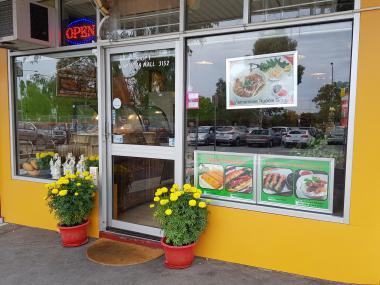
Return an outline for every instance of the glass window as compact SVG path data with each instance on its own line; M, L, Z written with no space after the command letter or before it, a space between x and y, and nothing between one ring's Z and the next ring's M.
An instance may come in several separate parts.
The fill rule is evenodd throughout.
M280 157L288 156L296 158L327 159L333 158L335 167L333 167L333 215L342 216L345 187L346 139L348 120L348 107L350 80L352 29L352 22L333 23L286 28L198 38L187 40L187 93L199 94L199 109L186 109L186 182L194 182L194 150L215 153L274 155ZM226 109L226 59L247 58L259 55L285 52L297 50L297 60L295 84L290 87L270 75L270 67L279 71L285 78L291 78L288 63L283 65L281 61L267 61L268 66L261 66L264 71L259 70L261 65L253 65L252 74L256 72L264 78L269 98L279 97L272 87L283 84L282 88L288 89L297 88L298 101L293 107L283 107L231 109ZM197 139L193 130L205 126L215 126L216 136L202 138L199 131ZM297 177L313 174L299 169L294 172ZM252 88L252 82L244 82L242 88ZM277 189L284 187L286 180L282 180ZM290 178L289 190L296 181ZM271 194L289 195L271 190ZM314 192L315 188L304 188L309 190ZM203 167L210 168L210 164ZM318 190L325 191L323 187Z
M354 0L280 0L251 0L251 22L261 22L279 20L283 19L317 15L337 12L351 10L354 8Z
M197 0L187 0L187 6L186 8L187 16L186 20L187 24L187 29L191 30L196 29L212 28L230 26L242 24L243 12L243 0L209 0L205 1Z
M61 30L62 28L61 36L62 34L61 42L63 46L81 44L95 42L96 40L96 10L94 4L89 1L83 1L61 0Z
M179 0L115 0L110 3L110 18L104 26L103 33L103 37L107 39L116 40L139 36L146 36L165 33L175 32L179 31Z
M150 145L173 146L171 142L174 137L175 84L175 58L174 49L159 50L118 54L112 55L111 60L112 88L112 119L113 141L115 143Z
M84 155L86 166L98 166L98 108L96 82L96 57L87 52L76 52L76 53L21 56L14 58L14 98L15 105L16 169L17 175L51 179L50 161L56 152L61 158L62 165L69 153L73 153L78 163L80 155Z
M154 227L159 227L159 226L153 215L153 209L148 208L151 202L155 191L158 187L168 187L174 183L174 161L170 160L143 158L113 156L113 208L112 215L114 220Z

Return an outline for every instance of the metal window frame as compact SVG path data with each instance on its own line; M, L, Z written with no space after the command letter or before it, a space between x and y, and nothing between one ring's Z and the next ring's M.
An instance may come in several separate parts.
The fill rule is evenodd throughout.
M78 50L96 49L97 56L98 100L99 124L99 154L100 158L99 173L99 182L101 186L99 193L100 230L105 230L107 225L107 207L101 202L106 198L107 180L106 162L107 158L105 115L106 105L105 90L105 50L111 47L140 45L171 41L177 41L178 47L176 51L176 64L182 64L178 74L180 95L185 93L186 73L185 64L186 39L188 38L248 31L282 28L292 26L299 26L311 24L321 24L334 21L352 20L353 24L353 31L351 61L349 119L348 126L344 209L343 217L339 217L323 214L278 208L270 206L253 205L234 201L214 200L212 205L239 209L248 210L301 218L345 224L349 223L351 192L352 168L354 134L355 116L355 107L357 82L360 20L360 0L355 0L355 10L322 15L260 23L249 23L250 14L244 13L244 24L239 26L187 31L185 29L185 0L180 0L180 31L175 33L162 34L144 37L130 38L119 42L100 41L96 43L74 46L64 46L24 51L8 51L8 81L9 111L11 154L11 180L18 180L45 183L51 182L51 180L21 176L16 174L16 164L15 117L13 111L15 107L14 96L13 57L20 56L61 52L68 52ZM181 166L182 170L176 179L182 179L176 181L184 181L184 134L185 114L184 100L183 96L179 96L175 104L183 108L178 117L182 125L176 128L176 144L181 145L182 153L178 153L178 163L175 167ZM249 7L249 0L244 0L244 8Z

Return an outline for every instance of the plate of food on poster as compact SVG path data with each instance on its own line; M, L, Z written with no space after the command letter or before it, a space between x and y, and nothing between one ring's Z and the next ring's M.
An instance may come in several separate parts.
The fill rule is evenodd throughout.
M264 168L263 170L262 187L263 191L267 194L272 195L278 195L289 196L293 194L293 190L292 183L289 183L289 178L292 177L292 173L293 173L291 169L283 168Z
M222 190L224 185L224 170L223 166L215 164L200 164L199 167L199 175L198 179L199 183L200 186L205 189L218 190Z
M306 199L319 200L326 200L328 196L328 174L324 172L316 172L308 170L298 170L298 176L296 182L296 194L298 198Z
M228 192L241 193L252 193L253 189L253 172L251 168L247 167L231 166L227 166L225 169L225 188Z

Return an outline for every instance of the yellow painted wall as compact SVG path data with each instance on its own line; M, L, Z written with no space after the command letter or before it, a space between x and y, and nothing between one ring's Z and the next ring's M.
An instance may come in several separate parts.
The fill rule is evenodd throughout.
M346 282L365 284L380 284L380 183L374 182L379 176L380 146L380 98L379 94L380 72L380 10L361 13L359 52L358 83L357 90L351 204L349 225L338 224L277 215L217 207L211 207L209 225L197 248L197 254L217 259L320 278ZM380 0L369 0L361 2L363 7L380 6Z
M0 48L0 120L1 124L0 131L0 190L1 214L7 222L41 228L47 229L56 230L56 222L52 215L50 215L47 207L46 202L43 198L46 194L46 190L42 183L35 183L11 179L10 135L9 112L8 94L7 55L7 51ZM98 237L98 208L93 211L90 221L91 222L89 232L90 236Z
M378 145L380 144L380 126L379 121L380 107L380 97L378 93L380 78L379 65L380 38L379 34L380 20L380 11L362 12L361 18L358 80L356 106L350 225L345 225L249 211L217 207L211 207L209 226L198 244L197 254L202 256L265 268L339 281L366 284L380 284L380 185L377 181L380 156ZM11 180L8 97L7 92L6 52L0 49L0 185L1 213L8 222L49 229L55 229L55 221L49 214L43 198L45 190L41 184ZM97 209L91 217L91 235L96 236L98 232L98 214ZM363 7L380 6L380 0L361 1Z

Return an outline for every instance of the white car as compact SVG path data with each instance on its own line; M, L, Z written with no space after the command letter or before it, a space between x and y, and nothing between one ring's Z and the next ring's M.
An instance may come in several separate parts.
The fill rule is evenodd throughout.
M307 146L311 145L314 140L314 137L310 134L308 130L306 130L296 129L289 132L288 133L285 137L284 143L285 147L296 146L298 145L303 146Z

